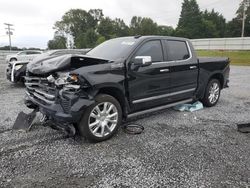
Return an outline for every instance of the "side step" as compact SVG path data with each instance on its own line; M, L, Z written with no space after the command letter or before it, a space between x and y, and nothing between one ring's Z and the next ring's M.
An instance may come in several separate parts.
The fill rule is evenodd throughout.
M188 103L193 101L193 99L188 99L184 100L173 103L161 106L149 109L142 111L136 112L128 115L127 118L129 118L127 119L132 118L136 116L139 116L144 114L153 112L161 110L175 106L181 104Z

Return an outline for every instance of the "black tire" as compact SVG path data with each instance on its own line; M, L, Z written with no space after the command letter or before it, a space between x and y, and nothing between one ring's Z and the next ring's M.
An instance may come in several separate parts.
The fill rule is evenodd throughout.
M121 124L122 120L122 110L119 102L113 97L109 95L105 94L100 94L95 97L95 103L88 107L85 111L81 120L79 124L77 124L77 130L79 134L79 135L84 137L88 140L94 142L100 142L106 140L110 138L117 132L118 128ZM93 119L97 120L92 123L90 123L92 116L90 115L97 111L94 111L98 105L98 107L103 105L103 108L101 112L104 112L104 106L105 102L107 105L111 104L115 105L113 114L117 113L117 121L116 125L110 125L108 128L107 126L109 122L105 124L107 125L99 125L101 124L106 121L106 119L102 120L93 118ZM98 123L95 128L99 129L98 130L98 132L94 133L91 131L95 131L89 126L92 124L98 121L102 123ZM101 130L100 131L107 129L109 130L107 134L109 135L105 135L101 136L96 136L95 134L99 134L101 135L103 133L98 133L100 128ZM110 127L113 127L112 131L110 131ZM109 114L106 114L106 118L107 116ZM106 128L101 128L104 127Z
M220 97L221 88L221 84L220 84L219 80L215 79L211 79L208 84L206 88L205 94L203 100L202 98L203 105L207 107L211 107L216 105ZM212 90L214 90L213 94L212 91ZM217 89L214 88L216 87ZM218 92L217 90L218 88ZM216 93L215 91L216 89Z
M12 58L11 57L10 62L17 61L17 59L16 58Z

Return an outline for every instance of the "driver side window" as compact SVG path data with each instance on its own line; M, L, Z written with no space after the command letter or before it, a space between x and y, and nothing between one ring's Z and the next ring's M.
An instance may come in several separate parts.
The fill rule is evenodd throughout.
M152 62L161 62L163 61L163 57L162 46L160 40L151 40L153 41L149 41L143 44L135 54L134 57L139 56L151 56L152 60Z

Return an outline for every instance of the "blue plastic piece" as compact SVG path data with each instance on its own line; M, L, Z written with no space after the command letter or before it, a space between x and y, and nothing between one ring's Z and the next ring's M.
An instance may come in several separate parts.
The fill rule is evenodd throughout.
M179 111L183 112L184 111L192 112L203 109L203 104L199 101L196 102L192 104L181 104L174 107L173 109Z

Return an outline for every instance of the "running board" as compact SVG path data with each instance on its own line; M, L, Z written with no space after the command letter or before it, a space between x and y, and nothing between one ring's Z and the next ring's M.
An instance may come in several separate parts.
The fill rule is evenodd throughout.
M142 111L136 112L128 115L127 118L129 118L127 119L132 118L136 116L139 116L144 114L153 112L161 110L175 106L181 104L188 103L193 101L193 99L187 99L185 100L184 100L173 103L161 106L150 109L149 109Z

